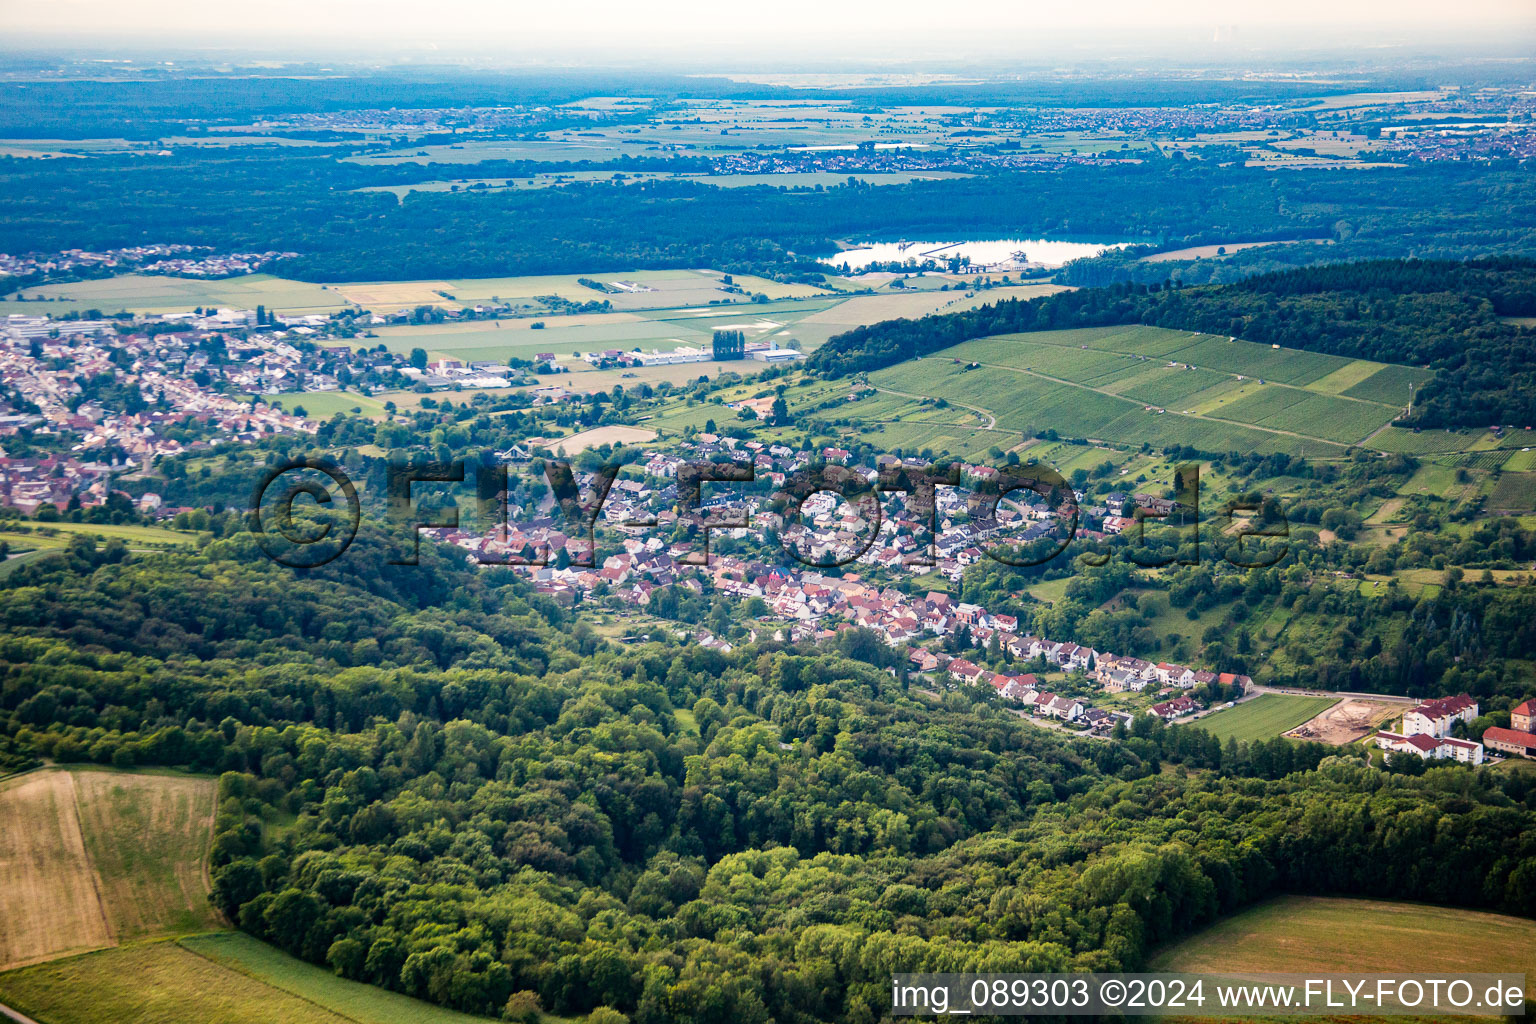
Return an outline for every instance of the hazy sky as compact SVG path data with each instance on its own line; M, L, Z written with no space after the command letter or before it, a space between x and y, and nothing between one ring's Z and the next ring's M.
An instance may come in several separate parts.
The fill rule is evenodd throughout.
M563 50L631 45L641 49L675 49L714 44L730 49L803 49L827 55L842 46L865 55L887 43L919 55L923 49L970 39L979 50L1036 49L1046 40L1089 46L1100 36L1126 41L1151 28L1159 39L1212 42L1218 26L1236 26L1236 42L1243 47L1262 47L1277 38L1329 47L1346 34L1352 41L1389 43L1514 30L1521 36L1536 29L1536 0L1053 0L972 0L956 4L903 0L746 0L500 0L1 0L0 33L104 36L177 45L247 41L267 45L287 39L300 48L323 41L385 42L410 50L445 48L501 49L523 57L546 46Z

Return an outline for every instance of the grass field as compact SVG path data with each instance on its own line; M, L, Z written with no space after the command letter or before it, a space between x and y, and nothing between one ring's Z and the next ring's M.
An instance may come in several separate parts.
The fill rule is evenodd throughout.
M301 961L247 935L235 931L189 937L180 941L182 947L214 963L278 990L293 995L362 1024L467 1024L481 1019L365 984L337 977L332 971Z
M1264 972L1268 971L1386 973L1408 970L1421 974L1453 971L1536 974L1536 921L1477 911L1373 900L1292 896L1275 899L1227 919L1155 955L1149 969L1198 972L1215 971Z
M74 534L84 534L103 539L118 538L132 547L181 547L195 544L197 534L166 528L125 524L98 524L61 521L50 523L29 522L30 529L1 530L8 540L24 542L26 546L64 546Z
M271 396L263 396L263 400L282 407L285 411L294 412L301 407L309 419L322 420L329 419L337 413L358 414L375 418L383 418L386 414L384 407L385 400L350 391L296 393Z
M211 836L214 784L212 778L48 769L19 776L0 785L0 922L0 967L29 963L151 935L177 933L211 927L217 921L206 900L205 858Z
M199 1024L344 1024L470 1024L483 1020L376 987L339 978L329 970L299 960L242 933L228 931L98 951L0 974L0 1000L46 1024L181 1024L194 1020ZM560 1019L546 1015L543 1020L552 1024Z
M350 303L339 292L321 285L260 274L221 279L204 279L132 274L103 279L36 286L22 290L29 299L40 294L58 302L15 302L10 295L0 305L0 313L20 313L32 315L57 315L70 310L98 309L107 314L125 310L132 312L186 312L198 307L226 307L252 309L259 304L277 312L318 313L344 308Z
M1232 737L1241 742L1271 739L1311 719L1336 703L1337 699L1330 697L1306 697L1276 694L1262 694L1256 698L1230 709L1217 712L1190 724L1211 733L1223 741Z
M134 947L111 949L0 974L0 1001L46 1024L181 1024L194 1020L201 1024L245 1024L258 1019L265 1024L348 1024L348 1018L201 957L169 941Z

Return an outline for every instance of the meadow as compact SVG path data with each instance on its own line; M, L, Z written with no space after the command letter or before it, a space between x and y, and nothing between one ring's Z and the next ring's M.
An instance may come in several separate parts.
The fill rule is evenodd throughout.
M1337 702L1334 697L1306 697L1267 693L1232 708L1220 711L1189 724L1212 734L1222 741L1233 738L1241 742L1271 739L1313 718Z
M154 275L129 274L110 278L27 287L21 291L29 301L18 301L14 292L0 302L0 313L57 316L69 311L96 309L108 315L122 311L138 313L189 312L198 307L252 309L261 304L272 310L301 314L329 312L347 307L351 302L332 287L259 274L219 279L184 278ZM30 301L36 296L47 297L47 302Z
M326 969L305 963L240 932L217 932L174 941L160 941L93 952L0 974L0 1001L47 1024L181 1024L192 1019L202 1024L247 1024L255 1019L267 1024L468 1024L483 1020L379 988L339 978ZM546 1023L560 1020L545 1014Z

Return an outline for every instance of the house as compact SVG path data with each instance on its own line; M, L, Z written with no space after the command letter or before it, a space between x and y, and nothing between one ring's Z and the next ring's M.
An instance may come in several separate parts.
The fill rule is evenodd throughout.
M1425 760L1451 759L1474 765L1482 764L1484 753L1483 744L1425 733L1401 734L1380 731L1375 738L1377 746L1390 753L1411 753Z
M938 668L939 660L935 654L922 648L914 648L909 655L909 660L918 671L925 672L931 672Z
M1100 676L1107 692L1114 693L1130 691L1140 691L1145 687L1146 681L1136 674L1118 668L1109 670Z
M1529 758L1536 758L1536 735L1526 730L1508 729L1500 727L1490 727L1484 732L1483 742L1488 748L1502 753ZM1529 711L1525 720L1529 723ZM1528 700L1525 706L1533 703Z
M1192 699L1186 696L1181 696L1165 702L1153 704L1149 710L1151 714L1166 721L1194 711L1198 708L1198 704Z
M957 658L949 663L947 670L951 676L963 682L974 683L979 680L984 670L968 660Z
M1536 719L1536 700L1526 700L1511 711L1511 728L1515 731L1529 733L1533 732L1533 719Z
M1044 707L1045 712L1053 717L1069 722L1075 721L1082 717L1085 711L1085 706L1077 699L1068 697L1054 696Z
M1422 734L1438 737L1449 735L1453 721L1460 720L1469 723L1478 716L1478 702L1464 693L1451 697L1447 697L1421 704L1406 712L1403 719L1403 734L1409 736Z
M1031 674L1026 673L1017 675L1004 675L1000 674L994 677L993 684L1002 696L1014 700L1022 700L1028 694L1037 690L1038 684L1037 678Z
M1117 723L1125 723L1128 727L1133 717L1125 713L1106 711L1101 709L1091 708L1084 712L1083 719L1094 732L1107 733L1112 730Z

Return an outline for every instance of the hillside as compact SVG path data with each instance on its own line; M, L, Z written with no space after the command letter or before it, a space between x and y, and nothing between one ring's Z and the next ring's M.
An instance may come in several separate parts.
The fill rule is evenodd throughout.
M1083 289L1026 300L1010 300L962 313L879 323L833 337L812 355L808 365L830 376L872 371L978 338L1028 331L1140 324L1232 337L1256 343L1433 370L1435 375L1415 391L1412 410L1401 422L1418 427L1536 425L1536 331L1514 320L1536 311L1536 263L1516 258L1455 263L1393 260L1334 265L1263 275L1231 285L1193 287L1128 285ZM1406 376L1389 387L1371 390L1359 397L1400 405L1412 380Z

